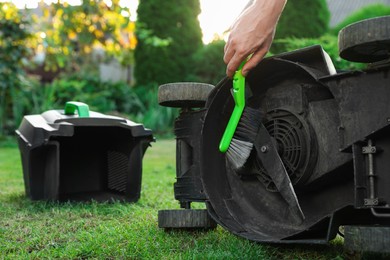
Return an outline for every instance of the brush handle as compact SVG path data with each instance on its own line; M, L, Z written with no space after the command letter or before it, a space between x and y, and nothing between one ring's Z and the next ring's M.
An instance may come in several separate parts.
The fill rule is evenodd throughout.
M220 152L225 153L228 149L235 132L238 124L241 118L245 105L245 78L242 74L241 69L243 65L242 63L239 70L234 74L233 81L233 97L235 102L235 106L226 128L224 133L220 142L219 148Z
M244 107L235 106L235 107L230 118L227 126L221 140L219 148L220 152L225 153L228 149L235 132L238 124L241 118L242 112L243 114Z

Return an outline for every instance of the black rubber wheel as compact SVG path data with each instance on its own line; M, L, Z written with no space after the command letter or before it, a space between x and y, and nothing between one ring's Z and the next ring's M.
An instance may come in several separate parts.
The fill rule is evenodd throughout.
M390 227L384 226L345 226L345 230L344 247L347 252L351 252L358 253L362 252L383 253L389 254L390 252L389 243L390 245Z
M211 218L206 209L179 209L177 210L160 210L158 213L158 224L159 228L170 229L215 229L217 225L215 221Z
M339 33L338 41L339 47L339 54L343 59L355 62L372 63L390 58L390 15L381 17L364 20L350 25L342 29Z
M189 82L179 82L177 83L171 83L165 84L160 86L158 92L158 101L160 105L170 107L193 108L199 108L204 107L208 96L214 86L210 84Z

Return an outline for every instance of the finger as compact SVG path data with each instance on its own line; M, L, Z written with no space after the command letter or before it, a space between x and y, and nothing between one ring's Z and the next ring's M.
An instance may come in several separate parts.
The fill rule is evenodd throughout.
M226 54L226 51L229 45L230 45L230 41L227 41L224 47L224 51Z
M266 48L261 48L260 50L256 51L246 63L243 68L242 71L243 76L247 76L247 75L251 69L253 69L264 57L268 51L268 49Z
M228 63L226 72L227 76L231 78L241 63L247 56L248 55L238 55L237 51L234 56L230 59L229 63Z
M229 44L229 41L225 46L224 60L225 64L228 64L232 58L234 56L235 52L234 48L231 47L231 44Z

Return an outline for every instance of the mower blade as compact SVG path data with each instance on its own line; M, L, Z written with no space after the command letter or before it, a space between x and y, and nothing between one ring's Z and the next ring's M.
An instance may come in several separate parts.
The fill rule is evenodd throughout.
M280 193L283 198L288 204L293 216L298 220L303 221L305 218L300 206L295 192L288 174L284 166L283 162L278 153L277 148L273 141L270 135L263 124L261 124L254 144L256 150L257 156L260 160L267 173L273 181L277 189Z

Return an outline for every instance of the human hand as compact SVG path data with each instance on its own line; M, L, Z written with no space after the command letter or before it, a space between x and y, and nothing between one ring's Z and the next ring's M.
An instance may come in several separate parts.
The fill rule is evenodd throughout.
M226 75L231 78L240 64L250 55L252 56L247 61L242 70L242 74L246 76L252 68L253 68L261 61L268 51L272 43L275 32L277 22L287 0L255 0L254 3L243 11L234 23L231 28L229 37L224 49L224 61L227 65Z

